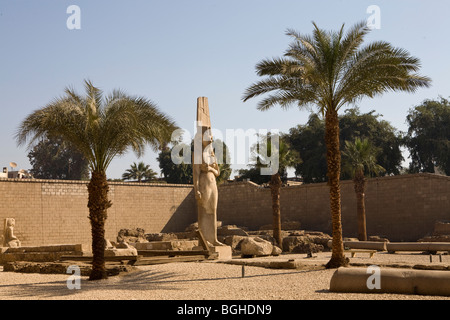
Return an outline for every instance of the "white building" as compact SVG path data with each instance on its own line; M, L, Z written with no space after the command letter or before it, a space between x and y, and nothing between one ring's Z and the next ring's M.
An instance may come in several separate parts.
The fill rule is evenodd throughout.
M8 168L4 166L2 172L0 172L0 178L20 179L28 179L32 178L32 175L26 170L22 169L18 171L8 171Z

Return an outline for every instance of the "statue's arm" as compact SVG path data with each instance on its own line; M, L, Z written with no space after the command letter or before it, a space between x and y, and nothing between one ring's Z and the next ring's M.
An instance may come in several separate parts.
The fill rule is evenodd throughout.
M215 176L216 177L218 177L220 174L220 169L217 163L215 161L214 164L208 167L208 171L212 172Z
M198 164L193 164L193 179L194 191L196 199L200 199L201 198L201 194L199 190L199 181L200 169L200 165Z

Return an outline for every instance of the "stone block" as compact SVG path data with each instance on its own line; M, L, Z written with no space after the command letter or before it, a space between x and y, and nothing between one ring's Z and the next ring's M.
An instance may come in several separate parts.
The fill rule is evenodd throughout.
M131 244L138 250L191 250L198 245L198 240L187 240L179 239L181 240L165 241L155 241L144 243L137 243Z
M274 245L273 248L271 255L276 256L280 255L282 253L282 249L277 246Z
M227 246L231 246L232 250L236 252L241 250L241 248L240 244L242 240L246 238L247 237L236 235L230 235L232 236L228 236L223 239L223 243L227 245Z
M229 236L233 235L242 236L248 236L248 233L242 229L234 225L225 225L227 226L218 227L217 231L217 235L220 236Z
M115 248L111 249L107 249L104 251L104 255L105 257L122 256L137 256L138 254L137 249L135 248L129 247L131 248L121 249Z
M62 255L77 255L81 252L67 251L59 251L57 252L31 252L27 253L23 252L10 253L6 252L0 255L0 264L8 262L28 261L29 262L51 262L58 261Z
M176 234L174 233L147 233L149 234L145 234L145 236L146 240L151 242L156 241L168 241L177 240L178 238Z
M214 253L217 253L218 255L218 260L228 260L232 259L232 249L230 246L226 246L214 246L213 249Z
M273 246L270 242L265 240L258 237L248 237L244 239L243 239L241 243L241 251L242 255L247 256L267 256L272 254L273 250Z
M82 250L82 245L80 244L63 244L61 245L57 244L59 245L55 245L33 246L24 246L16 248L10 248L6 251L9 253L22 253L43 252L57 252L70 251L81 252Z

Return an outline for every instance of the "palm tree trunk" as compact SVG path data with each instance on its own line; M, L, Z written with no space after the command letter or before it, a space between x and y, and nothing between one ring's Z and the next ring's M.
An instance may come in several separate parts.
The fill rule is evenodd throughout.
M357 210L358 232L358 239L361 241L366 241L367 239L366 225L365 206L365 185L366 179L365 181L364 173L360 170L355 172L354 183L354 187L356 195L357 201Z
M326 112L325 119L325 140L327 148L327 168L328 184L330 188L330 207L332 222L332 255L330 261L326 264L326 268L336 268L348 265L348 258L345 257L342 235L341 208L340 189L340 178L341 164L339 137L339 123L337 111L331 108Z
M281 229L281 223L280 200L281 183L282 184L280 177L280 174L278 172L271 176L270 185L271 192L272 198L273 222L273 237L277 242L279 247L282 248Z
M88 185L88 192L89 198L88 202L89 214L89 218L91 223L92 235L92 251L93 255L92 270L89 280L107 279L107 275L104 256L105 242L105 221L107 217L107 209L111 206L111 202L108 199L108 193L109 189L106 177L106 173L102 171L93 171L90 182Z

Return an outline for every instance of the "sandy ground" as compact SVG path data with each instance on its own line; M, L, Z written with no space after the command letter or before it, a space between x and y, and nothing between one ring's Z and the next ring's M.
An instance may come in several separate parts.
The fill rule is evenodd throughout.
M254 266L245 265L245 276L242 278L242 265L211 261L185 262L136 267L135 271L99 281L89 282L86 277L81 277L80 289L68 289L67 284L70 275L60 274L56 275L26 274L7 272L0 272L0 300L6 300L136 300L312 300L437 300L450 299L450 297L390 294L352 294L333 293L329 291L330 280L335 270L272 269ZM383 267L394 264L401 265L450 265L450 255L443 255L441 263L438 256L434 256L431 264L428 255L418 254L397 254L377 253L373 258L369 258L368 254L362 253L353 258L349 262L366 265L373 264ZM232 259L237 263L263 261L285 261L292 259L307 266L319 266L329 260L330 253L319 253L316 258L306 258L305 254L284 255L273 257L246 259Z

